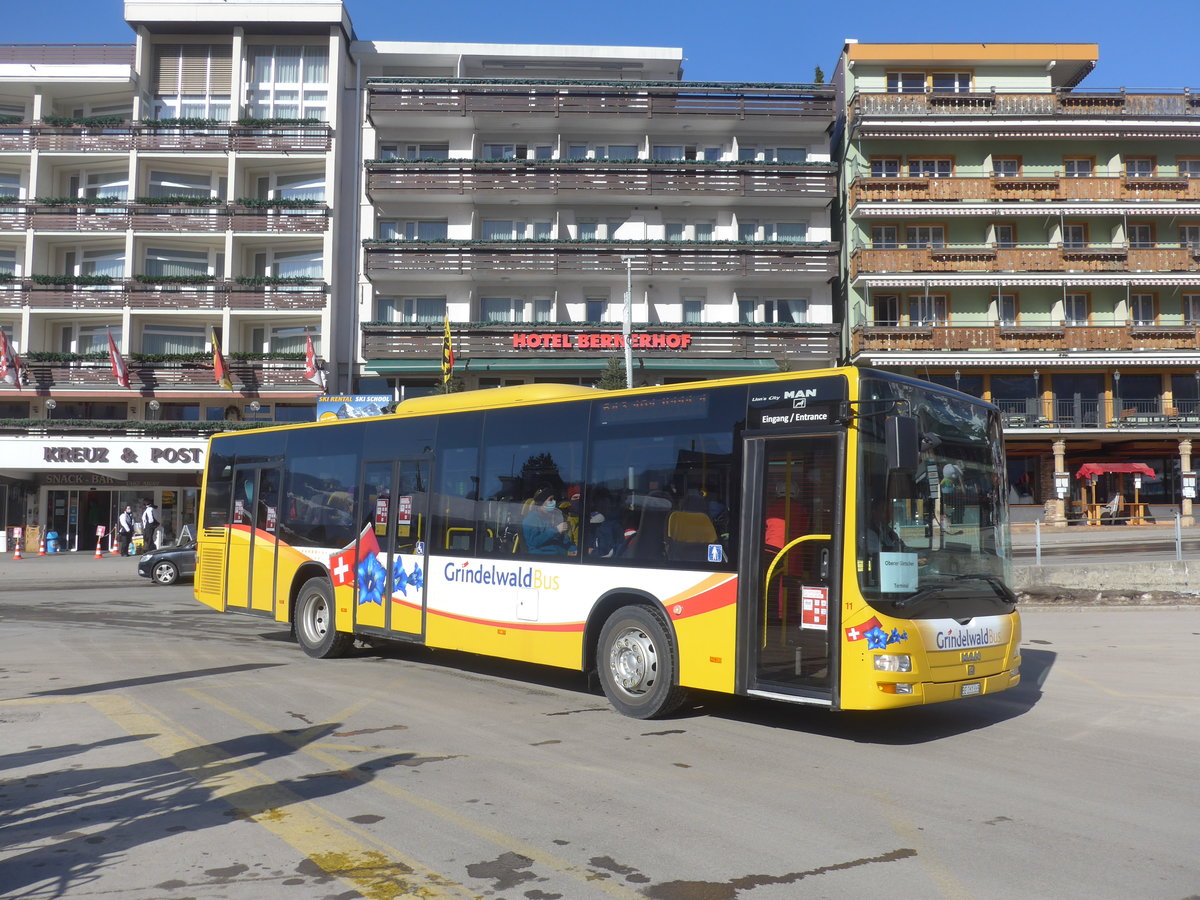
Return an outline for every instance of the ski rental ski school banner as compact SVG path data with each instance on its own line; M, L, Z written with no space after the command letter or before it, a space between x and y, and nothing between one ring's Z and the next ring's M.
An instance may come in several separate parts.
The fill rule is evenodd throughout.
M382 415L393 402L389 395L355 395L353 396L334 396L322 397L318 402L316 408L316 421L326 421L366 417Z

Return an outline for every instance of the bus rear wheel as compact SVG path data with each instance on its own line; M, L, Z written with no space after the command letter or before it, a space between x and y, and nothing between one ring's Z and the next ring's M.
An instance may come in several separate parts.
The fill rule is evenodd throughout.
M353 645L353 636L336 631L334 620L334 608L333 589L326 578L318 577L307 580L301 588L295 604L294 619L294 629L296 637L304 652L311 657L320 659L341 657L345 655Z
M674 684L675 650L666 624L658 612L647 606L629 606L616 611L605 623L598 641L597 668L605 695L617 710L628 717L647 719L668 715L680 706L688 694L686 690Z

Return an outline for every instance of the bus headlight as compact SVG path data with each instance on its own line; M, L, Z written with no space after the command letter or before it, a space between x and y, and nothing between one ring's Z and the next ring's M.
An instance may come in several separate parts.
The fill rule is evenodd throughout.
M876 671L893 672L902 672L906 673L912 671L911 656L906 654L878 654L874 656L874 668Z

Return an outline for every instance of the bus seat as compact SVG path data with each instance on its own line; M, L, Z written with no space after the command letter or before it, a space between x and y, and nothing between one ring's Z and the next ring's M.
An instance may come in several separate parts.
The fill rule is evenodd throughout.
M670 514L667 523L666 551L668 560L708 561L708 546L716 542L717 536L714 524L706 513L678 511Z
M666 523L672 509L670 497L664 492L655 491L632 499L634 504L641 507L640 519L636 534L630 540L623 555L637 559L661 559L664 555L666 535Z

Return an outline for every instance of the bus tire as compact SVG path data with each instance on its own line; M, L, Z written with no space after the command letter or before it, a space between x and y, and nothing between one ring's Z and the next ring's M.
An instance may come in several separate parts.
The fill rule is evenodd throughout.
M353 645L353 635L338 632L334 625L334 601L333 589L325 577L316 577L308 580L302 585L296 600L294 615L294 631L297 640L306 654L313 658L324 659L344 656Z
M599 636L597 652L597 669L605 695L618 711L629 717L647 719L668 715L680 706L687 696L687 691L674 683L675 649L666 624L659 613L647 605L625 606L613 613L605 623Z

